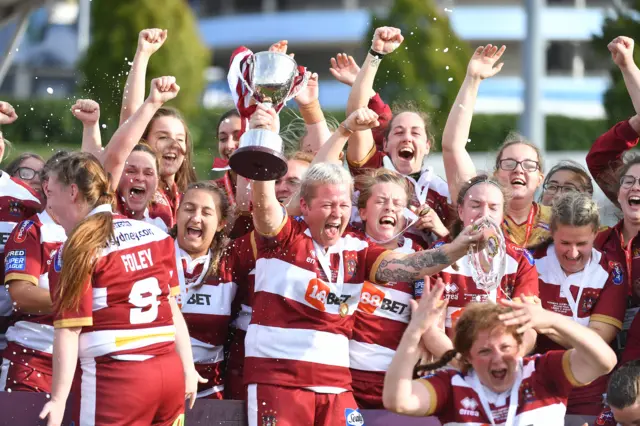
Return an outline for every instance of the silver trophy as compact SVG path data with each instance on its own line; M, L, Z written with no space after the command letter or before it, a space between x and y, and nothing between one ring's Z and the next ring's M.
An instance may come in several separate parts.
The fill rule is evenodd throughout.
M488 293L498 288L506 272L506 245L504 236L499 226L491 220L487 218L483 218L474 225L474 229L479 229L486 233L486 245L482 250L478 250L478 246L470 246L467 256L469 261L471 275L478 288L483 290Z
M248 60L249 73L248 80L243 81L255 101L269 107L276 107L276 111L280 110L285 103L296 96L307 84L310 73L306 72L301 76L297 65L293 58L283 53L267 52L260 52L252 55ZM257 128L248 130L241 136L239 148L230 156L229 165L234 172L248 179L262 181L276 180L287 173L287 161L282 151L283 141L278 134L268 129Z

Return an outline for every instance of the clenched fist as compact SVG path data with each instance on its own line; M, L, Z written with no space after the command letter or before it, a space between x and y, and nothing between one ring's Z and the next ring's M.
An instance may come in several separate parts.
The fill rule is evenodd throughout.
M608 49L611 53L614 62L621 70L634 64L633 54L634 46L634 40L628 37L620 36L615 38L615 39L607 45Z
M389 54L398 48L405 38L401 34L401 30L393 27L380 27L375 30L374 36L372 42L371 49L382 54Z
M176 82L176 78L172 76L165 76L151 80L150 93L147 101L157 105L161 105L173 99L177 96L180 89Z
M79 99L71 108L72 114L84 124L82 125L91 125L97 123L100 117L100 111L99 104L93 100L85 99Z
M17 120L18 116L15 111L12 105L6 102L0 101L0 125L6 124L10 124Z
M167 38L168 30L163 30L155 28L151 29L147 29L143 30L139 33L138 44L138 52L148 54L146 55L151 55L157 51L163 44Z
M378 115L373 111L367 107L363 107L351 113L343 123L343 127L344 127L353 132L366 130L374 128L379 126Z

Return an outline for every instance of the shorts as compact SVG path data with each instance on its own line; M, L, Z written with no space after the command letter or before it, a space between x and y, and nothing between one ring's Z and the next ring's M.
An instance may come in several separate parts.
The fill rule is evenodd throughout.
M38 392L51 393L52 379L52 375L37 369L32 366L26 365L11 361L5 358L1 363L0 374L0 391L23 392Z
M74 411L72 418L77 426L171 426L184 424L185 394L185 381L182 364L176 351L141 361L124 361L105 356L98 358L81 358L80 363L81 370L79 383L80 391L74 395Z
M249 384L247 390L248 426L296 426L303 425L326 426L353 426L363 424L363 419L357 408L352 392L344 392L340 394L331 394L317 393L307 389L283 387L275 385L263 384Z

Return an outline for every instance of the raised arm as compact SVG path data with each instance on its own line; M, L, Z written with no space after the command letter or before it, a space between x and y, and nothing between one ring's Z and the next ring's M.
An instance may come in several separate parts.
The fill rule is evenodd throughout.
M410 282L418 280L426 275L430 276L436 274L455 262L466 254L470 246L476 244L483 246L484 242L484 234L479 230L473 231L472 225L463 230L453 242L441 246L430 250L420 251L410 254L403 254L394 252L390 252L382 259L376 272L375 278L377 282Z
M364 107L353 112L337 129L320 149L315 156L312 164L327 162L342 164L340 156L347 141L354 132L364 131L379 126L378 115L366 107Z
M167 37L168 31L154 28L142 30L139 34L137 50L130 70L128 75L123 94L119 124L121 125L136 112L144 102L146 73L148 64L150 58L163 44Z
M283 207L276 198L275 181L253 181L251 193L252 198L253 220L255 228L261 235L271 235L275 233L283 222L285 218L285 212ZM249 125L251 129L264 128L274 130L275 126L276 112L272 109L267 109L263 104L258 104L256 111L251 117Z
M390 27L382 27L376 29L372 42L371 50L378 53L378 57L368 53L363 65L354 82L348 99L346 114L349 115L357 109L367 106L373 93L373 84L379 65L381 57L392 52L401 44L404 39L399 29ZM353 135L349 142L347 152L347 158L349 162L356 163L361 162L371 151L374 146L373 134L369 131L364 131Z
M310 78L307 85L294 99L298 105L300 113L305 123L306 131L306 135L301 142L300 150L307 152L317 153L322 146L329 138L331 134L318 99L319 94L318 73L313 73Z
M442 145L443 159L451 199L456 200L461 185L476 175L476 168L466 148L479 88L481 81L498 73L502 69L503 63L496 65L507 47L503 46L498 50L498 47L490 45L477 47L469 63L466 76L448 117L443 133Z
M524 332L532 328L543 335L546 330L551 330L565 340L571 348L570 359L570 365L571 372L576 381L582 384L587 384L599 377L609 373L615 366L617 362L617 357L609 345L594 331L575 322L572 318L543 309L540 303L533 298L527 298L521 303L501 299L501 303L512 308L513 312L499 316L506 326L519 325L518 332Z
M420 342L423 335L427 335L436 328L439 319L446 309L446 303L440 300L444 291L444 283L439 278L433 290L429 290L429 286L425 286L424 293L419 303L414 300L409 301L412 310L411 320L403 336L385 376L383 392L383 402L386 409L400 414L421 416L431 411L432 397L426 386L413 379L414 367L423 352L420 347Z
M71 108L72 114L83 124L83 132L81 150L83 152L87 152L92 154L102 161L101 157L103 152L102 146L101 135L99 125L100 111L99 104L93 100L83 99L79 99Z
M105 171L111 174L111 185L113 189L117 188L122 173L127 159L134 147L140 141L145 129L158 109L166 102L176 97L180 89L176 82L175 77L167 76L152 80L151 84L149 97L145 101L135 112L131 117L122 124L114 134L104 151L102 160Z
M12 105L7 102L0 101L0 125L10 124L16 121L18 117Z
M636 64L633 56L634 44L634 40L628 37L620 36L614 39L607 47L611 53L613 61L619 68L623 76L624 81L633 104L636 113L640 113L640 70Z

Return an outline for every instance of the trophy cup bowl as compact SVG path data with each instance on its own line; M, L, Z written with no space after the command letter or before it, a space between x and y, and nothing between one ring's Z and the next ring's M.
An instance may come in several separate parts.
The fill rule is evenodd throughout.
M248 179L262 181L275 180L285 175L288 169L286 158L282 152L283 142L278 134L268 129L258 128L248 130L241 136L239 148L230 156L229 165L234 172ZM250 58L249 69L249 82L254 98L257 102L269 107L282 104L292 97L291 93L298 70L296 62L287 54L271 52L260 52L255 54Z

